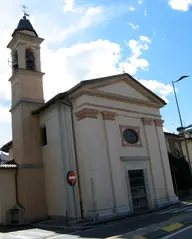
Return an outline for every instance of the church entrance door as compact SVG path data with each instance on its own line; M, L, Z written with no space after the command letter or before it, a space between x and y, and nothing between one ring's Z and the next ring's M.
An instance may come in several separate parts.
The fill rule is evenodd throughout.
M148 203L146 189L145 183L144 172L142 169L137 169L135 170L128 170L129 181L131 194L132 203L133 211L136 212L143 210L147 210L148 208Z

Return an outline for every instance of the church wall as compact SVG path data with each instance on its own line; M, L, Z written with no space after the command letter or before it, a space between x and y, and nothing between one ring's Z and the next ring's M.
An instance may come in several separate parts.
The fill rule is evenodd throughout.
M77 116L75 125L77 137L78 157L80 164L80 171L82 176L81 183L83 191L83 199L85 212L89 215L89 209L96 210L95 215L100 217L125 213L132 211L132 204L128 174L127 170L134 169L143 169L145 174L146 191L148 198L148 208L159 207L166 204L172 203L172 201L177 200L174 195L167 155L165 140L161 123L161 119L159 110L153 108L127 104L120 102L112 101L95 97L81 96L74 103L74 112ZM125 126L131 127L139 133L140 139L139 144L135 146L128 146L123 142L121 129ZM91 110L87 117L79 116L75 113L84 109ZM106 117L105 114L110 111L110 116Z
M64 216L66 213L64 184L63 167L63 163L61 154L60 145L59 134L60 136L59 127L58 114L57 107L53 107L56 105L53 105L43 112L40 117L40 124L46 126L47 136L47 145L43 146L42 151L44 168L45 180L46 192L46 196L48 211L48 216Z
M107 148L104 130L103 129L103 123L102 119L88 119L90 118L80 121L76 121L75 124L76 133L77 141L77 147L79 166L81 178L81 183L83 202L83 206L85 217L92 217L97 216L94 211L99 211L101 215L103 213L109 215L113 214L113 198L111 185L110 178L110 174L107 156Z
M73 137L72 123L71 114L71 108L63 103L62 102L58 104L59 123L60 135L60 142L62 142L60 145L61 149L62 159L64 165L64 169L63 172L61 176L62 177L65 184L66 209L69 217L79 217L80 215L79 196L78 183L78 179L77 182L73 188L69 185L66 178L68 171L74 171L77 178L77 168L75 160L74 142ZM75 194L75 201L76 207L74 204L74 197ZM73 190L74 188L74 195L73 196ZM77 211L77 216L76 213L76 209Z
M72 187L68 185L66 178L67 173L70 169L76 172L74 150L72 135L71 119L71 115L70 108L60 103L50 106L46 111L41 114L41 125L46 125L47 135L47 145L42 147L43 158L45 173L46 191L48 210L48 215L52 217L66 217L66 213L68 217L76 217L75 212L73 194ZM80 214L79 209L79 201L78 188L75 184L75 195L77 207L78 215Z
M0 172L0 181L4 183L1 183L0 186L0 224L6 224L6 219L7 221L6 214L7 210L8 210L15 206L16 205L15 186L15 170L1 169Z

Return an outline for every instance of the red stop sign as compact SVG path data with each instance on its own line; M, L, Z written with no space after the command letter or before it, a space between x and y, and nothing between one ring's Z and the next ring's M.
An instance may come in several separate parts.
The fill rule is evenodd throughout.
M69 171L67 175L67 179L68 183L72 186L75 185L76 181L76 176L74 172L73 171Z

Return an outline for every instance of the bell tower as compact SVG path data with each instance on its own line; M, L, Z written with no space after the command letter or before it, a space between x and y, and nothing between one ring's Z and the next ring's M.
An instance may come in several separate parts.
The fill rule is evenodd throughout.
M12 39L7 47L11 49L12 61L12 75L9 80L11 84L12 98L12 105L11 109L12 121L13 155L15 161L18 165L16 194L17 202L20 205L24 208L24 216L20 220L27 223L47 218L47 212L45 191L44 174L41 147L40 126L39 117L30 115L32 111L40 107L44 102L42 79L44 74L41 72L40 53L40 46L43 41L37 34L27 17L28 16L25 12L23 17L14 31L12 35Z

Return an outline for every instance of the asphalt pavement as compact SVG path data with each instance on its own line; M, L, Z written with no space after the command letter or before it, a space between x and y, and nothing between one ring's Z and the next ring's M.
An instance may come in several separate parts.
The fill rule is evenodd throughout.
M192 237L192 226L188 226L190 227L187 227L172 234L162 238L163 239L169 239L167 238L174 239L191 239Z
M61 225L45 225L41 224L26 228L22 227L7 228L0 228L0 239L10 238L21 239L42 239L46 238L53 239L93 239L120 238L133 238L133 236L137 238L144 235L144 237L142 238L153 239L159 236L165 236L162 232L168 231L172 233L176 230L183 229L186 223L179 224L181 220L190 218L192 222L192 202L186 202L181 204L175 205L170 208L143 215L123 219L101 225L97 225L87 228L80 228L74 231L73 228L68 228ZM192 229L189 230L190 234ZM185 231L182 233L188 233Z

